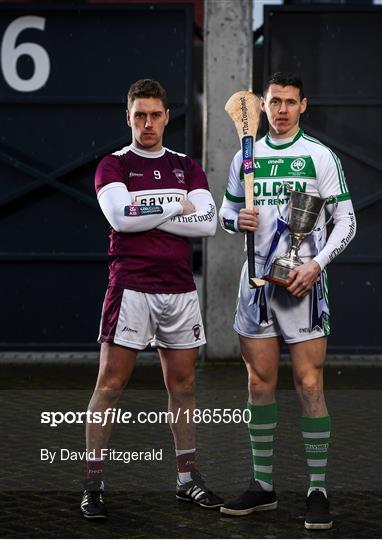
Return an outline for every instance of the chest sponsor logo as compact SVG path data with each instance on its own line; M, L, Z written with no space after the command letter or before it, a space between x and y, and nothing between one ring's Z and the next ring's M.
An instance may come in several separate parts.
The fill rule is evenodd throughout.
M176 168L172 171L174 175L175 175L177 179L179 184L185 184L185 181L184 172L182 169L178 169Z
M288 182L275 181L272 182L268 181L258 182L257 180L254 184L254 193L255 197L264 196L266 197L283 196L289 197L289 189L302 192L306 192L307 183L302 181L294 181L288 180Z
M144 194L136 196L136 202L141 205L145 205L150 206L160 205L173 202L179 202L185 200L185 195L179 193L165 192L166 193L150 194Z
M288 204L290 196L288 186L295 191L306 192L307 186L307 181L289 180L288 178L288 182L275 180L271 181L256 181L254 184L254 205L260 206L284 205Z
M143 173L131 172L129 172L129 178L136 177L142 177L143 175Z

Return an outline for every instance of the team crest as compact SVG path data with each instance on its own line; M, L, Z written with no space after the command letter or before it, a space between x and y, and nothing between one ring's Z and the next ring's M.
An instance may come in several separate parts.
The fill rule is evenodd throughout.
M195 340L196 341L200 340L201 326L200 324L195 324L192 328L194 334Z
M178 180L178 183L183 184L185 184L184 173L184 171L180 169L175 169L171 172L173 172Z
M304 159L300 157L300 158L295 159L291 164L291 169L296 172L298 172L305 168L306 163Z

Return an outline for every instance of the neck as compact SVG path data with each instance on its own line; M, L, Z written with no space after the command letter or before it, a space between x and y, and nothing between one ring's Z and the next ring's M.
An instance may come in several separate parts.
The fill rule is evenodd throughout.
M145 147L140 144L135 140L133 140L132 145L134 148L140 151L147 152L152 152L154 153L159 152L162 150L163 146L162 147L162 142L159 143L154 146L150 147Z
M163 156L165 152L165 149L162 145L158 150L154 150L153 148L148 149L136 144L133 142L130 147L131 149L134 153L143 157L152 158L157 158Z
M280 134L280 133L275 132L270 126L269 133L269 137L274 140L277 141L283 141L286 139L292 139L296 136L299 131L299 126L298 126L293 130L288 131L290 132Z

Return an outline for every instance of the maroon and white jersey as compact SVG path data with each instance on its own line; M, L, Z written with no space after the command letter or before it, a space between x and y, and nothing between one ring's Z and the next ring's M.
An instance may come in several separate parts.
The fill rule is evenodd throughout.
M111 226L109 254L111 258L109 281L111 285L142 292L155 293L178 293L189 292L195 289L191 266L191 252L188 236L206 236L214 234L216 226L216 209L209 191L207 179L201 167L191 158L164 148L157 152L149 152L135 148L131 145L102 159L96 170L95 187L100 205ZM179 202L188 198L195 205L196 212L189 215L181 215L183 210Z

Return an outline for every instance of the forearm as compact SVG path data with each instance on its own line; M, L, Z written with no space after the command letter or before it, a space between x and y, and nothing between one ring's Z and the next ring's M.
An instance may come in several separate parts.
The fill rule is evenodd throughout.
M102 210L109 223L117 232L128 233L142 232L156 228L171 218L182 213L182 207L180 203L176 202L153 206L144 206L132 205L132 199L130 194L123 183L115 183L105 186L98 194L98 200Z
M353 207L351 201L346 201L340 202L334 216L334 227L324 247L318 255L313 259L319 264L322 269L337 256L342 253L355 236L356 230L356 221Z
M219 217L220 223L223 229L229 233L232 234L239 232L238 223L238 219L240 208L244 207L242 204L236 203L229 201L225 196L222 205L219 212Z
M207 190L196 190L188 194L188 199L194 206L196 211L190 214L184 215L177 215L172 217L157 227L158 229L181 236L190 237L200 237L213 236L216 231L217 220L216 215L216 208L211 195Z
M214 205L210 205L210 208L187 215L179 215L172 217L167 221L156 228L182 236L191 237L200 237L213 236L216 231L216 209Z

